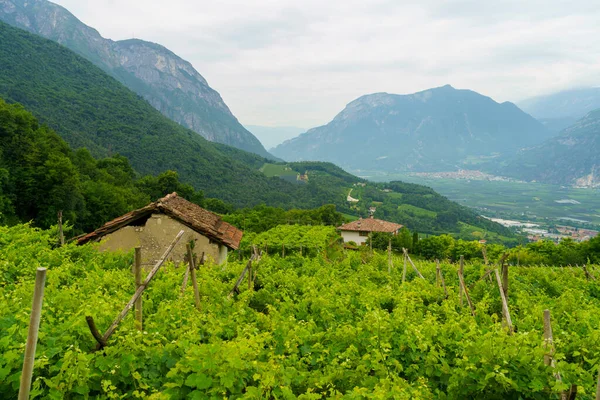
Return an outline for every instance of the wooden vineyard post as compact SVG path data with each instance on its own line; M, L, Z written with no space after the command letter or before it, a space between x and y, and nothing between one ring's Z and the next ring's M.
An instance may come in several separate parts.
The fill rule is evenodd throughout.
M461 290L461 302L462 300L462 293L464 293L464 295L471 310L472 315L475 316L475 309L473 304L468 293L468 291L465 283L464 278L462 271L462 267L458 272L459 281ZM462 261L462 257L461 255L461 259Z
M194 292L195 305L198 310L200 310L200 298L197 281L196 274L196 270L191 245L189 242L186 247L187 248L188 262L191 279ZM205 256L203 254L202 258Z
M136 292L142 284L142 280L141 255L141 248L136 246L134 256L134 271L136 287ZM141 331L143 328L142 295L135 301L135 317L137 329Z
M31 386L35 354L37 344L39 327L40 323L46 273L46 268L38 268L36 272L36 277L28 334L20 384L18 400L27 400L29 397Z
M501 266L502 270L502 282L504 294L507 299L508 297L508 290L509 282L508 284L509 267L507 263L506 262L506 258L504 258L503 257Z
M482 248L482 253L484 261L484 264L487 266L489 263L487 255L487 250L485 244Z
M407 270L407 257L405 253L404 256L402 280L402 283L406 282L405 281Z
M596 400L600 400L600 372L599 370L597 381L596 397L595 398Z
M595 279L588 270L585 264L584 263L583 268L582 266L586 279L587 280L595 280Z
M301 244L300 249L300 256L303 257L303 248Z
M286 257L285 256L285 246L283 242L282 244L282 258Z
M464 268L464 256L462 255L460 256L459 271L459 277L461 277L463 276ZM462 281L461 281L459 289L460 302L461 308L463 305L463 293L464 293Z
M252 265L253 264L249 263L248 268L248 290L251 291L253 290L253 272Z
M436 259L436 272L440 279L445 294L445 298L448 298L448 294L443 275L440 265L439 260Z
M389 239L388 250L388 272L391 276L392 264L392 252L391 239Z
M232 298L233 294L237 292L240 285L246 275L252 268L252 262L255 258L256 256L256 252L250 259L247 264L238 278L233 288L228 295L228 298ZM249 275L248 279L250 280L251 278Z
M512 321L510 315L507 301L502 285L500 274L498 270L499 269L494 269L495 274L501 297L502 303L502 308L504 317L510 332L512 333L513 332L513 328Z
M188 268L185 269L184 276L182 284L181 292L180 296L183 296L185 292L185 288L186 289L189 277L189 265Z
M403 253L404 251L405 256L408 260L415 271L420 278L425 279L424 277L417 268L409 256L406 248L403 248Z
M105 333L99 338L99 333L97 330L92 317L90 315L85 317L91 332L98 342L96 349L98 350L105 347L109 338L116 329L117 326L133 307L135 302L141 295L155 275L171 253L186 231L181 230L155 265L147 276L145 280L136 291L130 300Z
M63 223L62 219L63 215L63 211L61 210L62 211L58 211L58 220L59 238L59 242L61 247L64 246L65 240L64 241Z
M553 343L553 336L551 322L551 316L550 311L546 309L543 312L543 319L544 337L545 347L547 352L544 356L544 361L545 365L550 366L553 370L557 366L553 357L555 349ZM562 392L560 395L561 400L574 399L576 395L577 390L577 386L573 385L569 392ZM560 374L557 370L553 375L558 382L563 382Z

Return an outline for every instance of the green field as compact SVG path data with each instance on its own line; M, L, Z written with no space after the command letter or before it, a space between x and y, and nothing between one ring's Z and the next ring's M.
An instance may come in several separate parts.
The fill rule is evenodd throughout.
M438 215L437 214L436 212L417 207L413 205L407 204L402 204L398 206L398 210L403 211L405 211L414 215L418 217L421 216L425 217L434 218Z
M272 177L279 176L277 177L286 176L296 176L297 172L293 170L287 165L277 164L265 163L260 169L261 172L268 177Z
M398 180L425 185L430 187L452 200L466 206L478 209L484 216L524 221L524 220L546 224L561 224L585 227L600 226L600 189L578 189L538 183L531 183L446 179L427 178L403 174L371 177L374 181ZM562 200L573 200L581 204L559 203L555 202Z

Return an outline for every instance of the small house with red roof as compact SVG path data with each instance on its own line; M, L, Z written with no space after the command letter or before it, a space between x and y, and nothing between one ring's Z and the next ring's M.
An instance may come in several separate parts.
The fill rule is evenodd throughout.
M81 236L77 240L78 244L84 244L90 242L99 242L99 248L103 251L128 251L136 247L141 247L142 259L142 264L147 267L153 265L162 255L180 230L184 230L185 234L171 254L170 260L177 262L184 261L187 252L186 247L188 243L193 242L194 253L199 257L204 253L207 257L220 264L226 261L229 248L236 251L239 247L243 232L235 227L222 220L221 217L186 200L175 193L172 193L140 209L132 211L109 222L91 233Z
M343 225L337 228L340 232L345 243L350 242L354 242L359 245L361 245L365 243L372 232L382 232L389 233L396 235L403 226L403 225L391 222L373 218L361 219Z

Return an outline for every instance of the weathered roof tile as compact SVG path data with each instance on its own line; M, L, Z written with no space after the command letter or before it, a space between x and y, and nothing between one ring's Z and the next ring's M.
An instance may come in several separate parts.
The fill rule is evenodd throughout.
M360 219L343 225L337 228L339 230L349 231L378 232L384 232L393 233L402 228L403 225L382 220L371 218L366 219Z
M113 220L108 222L101 227L94 231L77 239L78 244L84 244L90 241L98 240L104 236L118 230L123 227L131 224L137 220L148 216L155 213L162 213L175 219L194 230L215 241L221 243L234 250L238 248L243 234L242 231L224 221L217 215L203 208L180 197L174 192L142 208L130 212Z

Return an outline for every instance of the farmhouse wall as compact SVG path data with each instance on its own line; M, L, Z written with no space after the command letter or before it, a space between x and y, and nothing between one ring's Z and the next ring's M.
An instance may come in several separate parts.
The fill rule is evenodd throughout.
M211 240L176 220L164 214L152 214L144 226L127 226L105 236L100 243L100 251L129 251L139 245L142 249L142 263L145 268L151 268L162 255L180 230L184 230L184 235L168 258L174 262L183 262L187 252L186 246L192 239L195 243L194 250L198 260L205 251L205 257L210 258L217 263L225 262L227 258L227 247L211 241Z
M360 236L359 232L357 231L341 231L341 234L343 239L345 243L352 241L356 243L357 245L361 245L365 243L367 241L368 237L369 236Z

